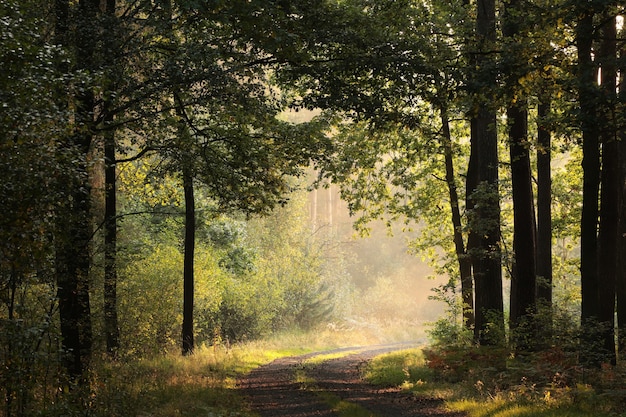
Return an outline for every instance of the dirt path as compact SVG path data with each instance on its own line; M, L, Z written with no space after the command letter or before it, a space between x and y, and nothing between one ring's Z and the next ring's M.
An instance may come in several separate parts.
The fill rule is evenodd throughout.
M376 387L365 383L360 377L360 370L365 363L376 355L408 347L405 343L364 348L350 348L279 359L255 370L245 378L238 381L238 385L253 411L262 417L278 417L341 416L340 409L359 408L358 416L381 417L422 417L433 416L460 417L464 414L448 412L442 409L442 404L440 400L419 398L398 389ZM305 361L313 357L342 352L347 355L338 358L321 361L317 364Z

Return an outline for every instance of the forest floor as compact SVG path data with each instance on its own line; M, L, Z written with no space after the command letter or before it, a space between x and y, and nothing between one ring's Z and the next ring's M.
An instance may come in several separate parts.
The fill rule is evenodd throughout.
M344 417L425 417L429 416L460 417L466 414L446 411L440 399L420 397L399 388L382 387L369 384L362 379L362 368L374 357L384 353L415 346L404 344L374 346L363 348L347 348L292 357L282 358L256 369L238 381L238 387L248 403L252 411L262 417L307 417L311 416Z

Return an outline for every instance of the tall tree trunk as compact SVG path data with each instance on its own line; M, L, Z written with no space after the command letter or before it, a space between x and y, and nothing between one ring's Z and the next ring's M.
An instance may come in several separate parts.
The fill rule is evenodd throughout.
M512 331L524 321L531 320L536 310L536 238L535 233L536 227L533 190L532 190L529 147L527 139L527 113L524 105L511 105L507 110L507 117L509 121L509 132L511 167L512 193L514 213L514 238L513 242L514 256L513 275L511 283L511 299L510 322ZM532 347L526 345L536 339L531 335L524 335L530 337L525 341L519 340L515 342L523 349Z
M92 335L89 290L89 275L91 263L91 191L88 166L88 157L91 147L94 124L94 94L87 88L80 91L75 98L75 132L61 148L60 161L66 168L67 178L63 181L68 195L66 201L60 202L57 213L56 268L62 347L64 354L64 365L70 377L75 381L82 377L90 362L92 351ZM92 66L95 40L92 27L99 5L95 0L81 0L78 5L76 48L76 62L79 69L90 71ZM69 14L69 1L57 0L55 4L57 20L57 36L67 42L69 26Z
M459 266L462 300L463 304L462 309L463 313L464 325L469 329L473 328L474 320L473 283L472 277L471 260L466 251L462 232L463 228L461 220L461 216L453 160L452 140L450 132L448 113L446 108L443 104L440 110L443 129L443 142L445 162L446 178L449 193L454 242L456 255Z
M616 281L618 336L618 352L621 359L626 351L626 120L623 118L626 113L626 88L623 88L626 78L626 62L624 61L626 57L626 45L622 42L619 50L618 71L620 76L619 83L620 87L616 115L623 115L616 119L619 138L620 166L620 189L621 199L620 218L619 241L618 272ZM625 32L623 28L618 35L623 36Z
M468 233L466 251L470 264L470 278L473 284L473 289L474 293L472 299L474 309L473 313L474 325L474 336L475 342L478 342L478 334L476 330L476 307L475 296L476 292L474 275L475 267L478 263L479 245L478 239L479 235L474 226L475 221L475 207L473 195L478 186L478 160L479 156L478 147L478 142L476 138L476 117L472 116L470 120L470 155L468 165L466 180L466 189L465 204L467 216Z
M474 204L474 213L472 223L473 232L478 234L477 242L478 248L473 266L475 285L475 337L482 344L499 344L504 342L504 328L502 282L500 239L500 212L498 182L498 155L497 148L496 115L493 104L489 102L488 94L478 93L477 112L475 122L475 136L471 139L476 141L476 145L472 150L477 152L478 183L476 189L470 190ZM478 69L476 75L477 81L486 86L487 91L496 87L496 80L493 60L488 53L496 40L495 13L495 0L478 0L477 5L476 36L479 50L476 59ZM477 190L481 196L477 202Z
M616 78L617 74L616 65L616 32L615 19L610 16L605 16L605 23L601 31L601 42L598 59L601 67L601 85L602 99L601 108L603 124L600 133L602 148L601 199L599 226L598 244L599 268L598 303L599 307L598 316L602 331L604 362L616 363L615 338L614 332L615 296L616 277L618 273L619 218L621 199L620 172L620 147L617 136L615 114L616 92Z
M583 200L581 220L581 291L582 299L581 320L583 327L581 358L581 362L588 365L599 365L593 348L591 348L596 338L592 332L596 329L600 311L598 295L599 278L598 273L598 244L597 233L599 209L598 204L600 177L600 156L599 139L597 130L596 95L596 83L594 65L592 60L593 26L594 10L585 5L580 7L578 14L579 18L576 30L576 41L578 53L578 90L581 113L580 125L582 134L583 167Z
M104 277L104 313L106 345L107 353L114 356L119 348L119 328L117 310L117 221L116 150L115 129L109 128L104 135L105 181L104 247L105 254ZM116 0L107 0L105 13L107 18L107 28L108 32L105 38L107 56L111 56L115 53L116 37ZM105 128L114 121L110 98L105 98L103 106ZM110 91L114 91L116 84L117 74L109 74Z
M538 117L539 121L538 130L537 171L537 277L537 294L538 304L545 308L551 318L552 302L552 249L551 176L551 135L545 122L550 110L550 99L542 94L538 108Z
M537 337L539 348L552 346L554 332L553 319L554 314L553 307L552 245L552 212L551 207L552 201L551 182L551 134L545 123L550 111L550 100L547 94L540 94L538 107L537 168L537 250L536 254L537 268L537 303L539 311L541 333Z
M536 310L536 226L528 134L528 125L527 106L525 100L517 95L518 75L514 73L508 75L508 91L512 96L511 101L507 108L508 132L510 155L514 225L513 249L514 255L510 295L510 325L514 342L518 349L528 350L537 339L533 334L517 334L516 329L525 322L532 321ZM518 0L510 0L505 3L503 22L503 34L511 48L508 53L515 54L520 47L518 23L521 13ZM530 322L525 331L531 331L534 327Z
M184 249L184 278L183 313L182 340L182 352L184 356L193 353L194 347L194 328L193 321L194 299L194 264L195 242L195 205L192 168L186 165L183 168L183 181L185 204L185 226Z
M104 227L104 255L105 259L104 272L104 312L106 345L107 353L114 356L119 348L119 330L117 310L117 224L116 193L116 169L115 154L116 148L114 131L106 131L104 140L105 168L105 204Z

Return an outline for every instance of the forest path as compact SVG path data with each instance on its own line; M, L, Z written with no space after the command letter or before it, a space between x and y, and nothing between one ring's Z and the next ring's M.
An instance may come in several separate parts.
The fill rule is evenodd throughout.
M465 415L444 410L442 402L438 399L420 398L396 388L384 388L371 385L362 380L360 370L369 360L378 355L396 350L415 347L415 344L391 344L353 348L347 348L278 359L267 365L258 368L237 382L238 386L253 412L262 417L307 417L311 416L342 417L424 417L431 416L460 417Z

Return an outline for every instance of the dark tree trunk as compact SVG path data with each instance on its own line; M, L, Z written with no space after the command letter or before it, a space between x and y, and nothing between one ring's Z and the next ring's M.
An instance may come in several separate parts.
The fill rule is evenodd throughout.
M538 116L539 120L538 133L537 168L537 281L537 295L538 303L547 310L550 317L552 308L552 246L551 191L551 135L546 125L545 120L549 113L550 109L549 99L543 95L538 106Z
M530 323L536 311L536 225L528 135L527 106L523 98L515 97L519 79L517 74L513 71L508 76L508 92L514 96L507 108L508 132L510 155L513 207L514 213L513 261L510 296L510 325L514 343L518 349L525 350L531 348L536 339L535 334L520 334L516 330L525 322L529 322L522 333L533 330L535 326ZM505 5L503 24L503 34L510 47L508 53L514 56L520 48L519 18L520 14L518 0L509 0ZM516 57L512 57L510 61L515 62Z
M193 318L194 296L194 263L195 241L195 206L193 182L193 177L191 167L183 166L183 182L185 202L185 227L184 250L184 285L183 308L182 345L182 352L184 356L193 353L194 347L194 331Z
M527 116L526 109L521 105L515 105L507 108L507 115L509 122L509 131L511 166L512 194L514 213L514 238L513 242L514 258L513 271L511 283L511 300L510 323L513 331L521 322L531 320L536 310L536 238L535 234L536 226L532 185L529 148L527 137ZM516 341L520 349L531 348L522 339ZM529 342L536 340L532 335L523 338Z
M474 320L473 283L472 277L471 260L466 251L462 231L463 229L459 204L459 200L454 169L452 144L447 109L442 105L441 112L441 118L443 129L443 141L446 175L446 180L448 187L450 201L451 217L453 228L453 236L458 263L461 283L462 305L464 324L468 329L473 328Z
M68 178L66 185L71 185L73 189L69 198L73 201L59 205L58 220L59 227L57 237L56 268L60 322L64 360L64 364L71 378L75 379L81 377L90 364L92 342L89 291L90 252L91 228L90 203L90 189L87 181L76 185L76 178ZM86 163L81 162L76 175L87 176L86 169Z
M67 176L61 185L67 190L68 199L60 203L57 210L56 264L59 310L64 365L70 377L75 380L83 376L90 363L92 351L92 336L89 291L89 275L91 263L91 191L88 166L88 157L91 147L94 123L94 95L88 88L80 91L75 98L75 132L61 148L58 161L65 167ZM83 1L78 4L76 47L76 62L79 69L90 71L92 66L95 40L93 36L93 22L97 14L98 1ZM67 42L69 26L69 2L58 0L55 3L57 37Z
M482 344L501 344L504 340L504 328L500 236L500 212L498 182L498 156L497 149L496 114L492 104L488 100L488 91L496 87L496 80L493 60L488 53L492 46L496 36L495 19L495 0L478 0L477 5L476 36L479 50L476 59L478 69L476 76L479 83L486 86L486 91L477 92L477 112L475 120L475 134L472 138L477 144L472 150L477 152L478 183L476 188L468 190L472 195L473 205L472 233L477 234L476 242L478 247L473 256L473 266L475 286L475 337Z
M115 356L119 347L119 328L117 310L117 211L116 194L117 190L116 181L116 147L115 130L110 128L104 132L105 182L104 247L105 254L104 277L104 312L106 347L108 355ZM115 55L116 35L116 17L115 13L116 7L116 0L107 0L106 5L107 29L108 33L105 39L107 57ZM103 107L105 127L114 120L111 110L111 104L110 99L105 99ZM115 89L117 74L110 73L111 90Z
M474 293L472 299L472 303L474 307L473 315L474 323L474 330L476 327L476 314L474 269L478 262L478 250L479 252L478 234L473 225L475 221L474 200L472 196L478 185L478 157L479 159L478 144L476 138L476 118L472 117L470 121L470 155L467 172L466 181L466 208L468 229L468 233L466 251L469 261L470 275L470 279L473 284L473 289ZM479 342L476 331L474 336L475 342Z
M581 319L583 327L583 333L581 343L581 362L587 365L599 365L592 347L596 338L593 333L597 326L600 309L598 295L599 280L598 273L598 242L597 235L599 208L598 203L600 179L600 155L599 140L596 123L598 115L596 111L596 83L594 65L592 60L593 24L594 10L582 6L578 13L579 19L576 30L576 41L578 53L578 90L581 113L581 122L583 158L582 164L583 172L583 200L581 222L581 286L582 304Z
M617 129L619 137L620 167L620 187L621 198L619 240L618 273L616 278L618 339L618 351L621 359L622 355L626 352L626 203L626 121L623 116L626 112L626 89L620 87L618 105L616 113L618 116L617 121ZM620 76L619 85L624 86L626 81L626 62L623 61L626 56L626 46L623 42L619 52L620 59L618 68ZM623 29L619 35L623 36L624 32Z
M106 343L107 353L114 356L119 348L119 330L117 310L117 223L116 196L116 173L115 152L116 148L114 131L108 131L105 135L104 151L105 155L105 188L104 245L105 256L104 275L104 312Z
M603 361L615 364L616 360L614 327L616 282L616 277L618 273L619 218L621 198L620 172L620 147L617 136L615 114L616 92L616 32L615 19L608 16L603 20L608 21L601 30L601 36L602 40L598 58L601 68L601 86L602 98L601 107L603 124L600 130L602 148L601 201L598 242L599 270L598 275L598 320L601 324L603 344Z

